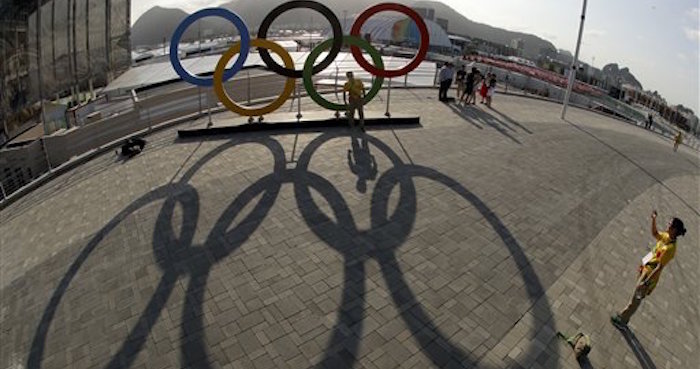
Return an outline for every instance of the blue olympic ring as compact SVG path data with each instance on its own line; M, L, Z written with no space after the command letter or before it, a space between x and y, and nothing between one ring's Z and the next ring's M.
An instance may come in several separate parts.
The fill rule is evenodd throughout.
M250 46L250 33L246 24L240 16L229 10L221 8L205 8L194 13L186 17L179 25L176 29L172 37L170 45L170 61L177 74L185 81L191 84L203 87L209 87L213 86L213 78L205 78L194 76L184 69L180 61L178 54L178 47L183 34L190 25L201 18L212 16L216 16L224 18L232 23L237 29L240 35L241 50L248 50ZM240 53L237 59L231 68L226 70L224 74L224 81L231 78L242 69L249 53Z

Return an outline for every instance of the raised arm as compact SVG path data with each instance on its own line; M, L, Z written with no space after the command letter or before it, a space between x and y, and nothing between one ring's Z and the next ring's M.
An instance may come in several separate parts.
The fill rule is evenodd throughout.
M656 220L657 214L658 213L654 210L651 215L651 232L654 237L658 240L660 239L660 235L657 229Z

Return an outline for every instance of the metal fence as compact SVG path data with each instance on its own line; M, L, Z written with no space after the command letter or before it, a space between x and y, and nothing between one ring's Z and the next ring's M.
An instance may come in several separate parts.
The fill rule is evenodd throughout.
M0 161L0 201L6 202L8 198L18 197L32 189L36 184L49 178L54 170L62 171L116 146L127 136L135 134L146 134L156 129L207 116L224 110L212 90L178 83L161 86L140 93L134 90L129 95L110 100L98 99L89 104L69 111L72 129L58 132L23 146L3 151ZM234 100L253 105L271 100L270 94L275 88L252 89L251 86L282 85L284 78L275 74L249 69L225 84L227 91ZM528 95L560 102L564 91L557 86L509 71L478 65L481 70L495 72L499 81L497 92ZM317 87L331 99L333 94L340 99L346 71L353 71L357 78L372 83L373 77L359 68L352 58L341 58L313 79ZM435 86L438 73L437 64L426 61L406 76L385 80L383 86L386 91L386 115L390 114L391 107L390 90L398 88L431 88ZM638 124L639 113L617 102L604 98L574 94L571 99L573 103L585 108L595 108L595 104L602 104L620 116L628 117L632 123ZM404 64L406 59L386 57L385 68L392 69ZM672 134L673 130L657 123L658 133L668 136ZM698 141L692 140L685 143L698 148ZM298 88L296 97L304 96Z

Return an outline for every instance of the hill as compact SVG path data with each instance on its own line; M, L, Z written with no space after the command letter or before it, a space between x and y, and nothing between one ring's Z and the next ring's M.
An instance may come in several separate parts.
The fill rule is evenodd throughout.
M449 23L449 32L468 37L474 37L502 44L510 44L511 40L518 38L524 40L524 56L534 58L542 48L555 48L551 43L535 35L511 31L475 22L469 19L452 8L440 2L430 1L399 0L398 2L413 6L434 8L436 17L447 19ZM177 9L167 9L159 7L154 7L142 15L137 21L132 29L132 43L135 47L160 43L165 36L169 40L172 33L181 20L187 15L184 11ZM244 0L234 0L220 6L234 11L243 17L250 28L255 30L270 10L287 0L248 1ZM311 23L312 27L327 27L327 21L321 16L308 10L292 10L284 14L275 20L274 25L280 27L294 27L307 26ZM328 0L323 3L331 8L342 21L346 10L348 18L377 2L373 0ZM202 21L202 29L211 29L211 34L221 34L233 32L233 27L224 20L213 18L208 18ZM197 35L197 27L190 27L186 33L184 39L194 39Z
M435 17L443 18L448 20L448 32L460 35L474 38L478 38L492 42L509 45L513 39L522 39L524 43L523 57L534 59L538 56L541 49L545 48L552 49L556 49L552 43L535 35L507 30L472 21L463 15L447 5L440 2L432 1L413 1L411 6L435 8Z
M625 67L620 69L617 63L612 63L604 66L602 70L603 74L611 80L616 82L619 78L623 83L629 84L641 90L644 89L642 85L637 79L629 70L629 68Z
M131 31L131 41L134 48L140 46L158 44L165 38L169 40L176 27L188 14L179 9L171 9L157 6L150 9L141 16L134 24ZM192 27L186 31L185 37L197 37L197 30Z

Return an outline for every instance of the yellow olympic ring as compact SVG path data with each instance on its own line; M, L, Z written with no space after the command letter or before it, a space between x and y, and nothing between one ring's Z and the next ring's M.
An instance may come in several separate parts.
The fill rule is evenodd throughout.
M216 67L213 77L213 84L214 90L219 100L230 110L242 116L261 116L270 113L274 111L284 104L294 91L295 85L295 78L287 78L284 89L278 98L269 104L259 108L245 108L235 103L229 96L225 90L223 83L224 72L229 61L237 54L241 52L241 43L237 42L223 54ZM278 44L268 40L255 38L250 41L251 47L256 47L268 49L281 57L286 68L290 69L294 69L295 65L289 53L282 47Z

